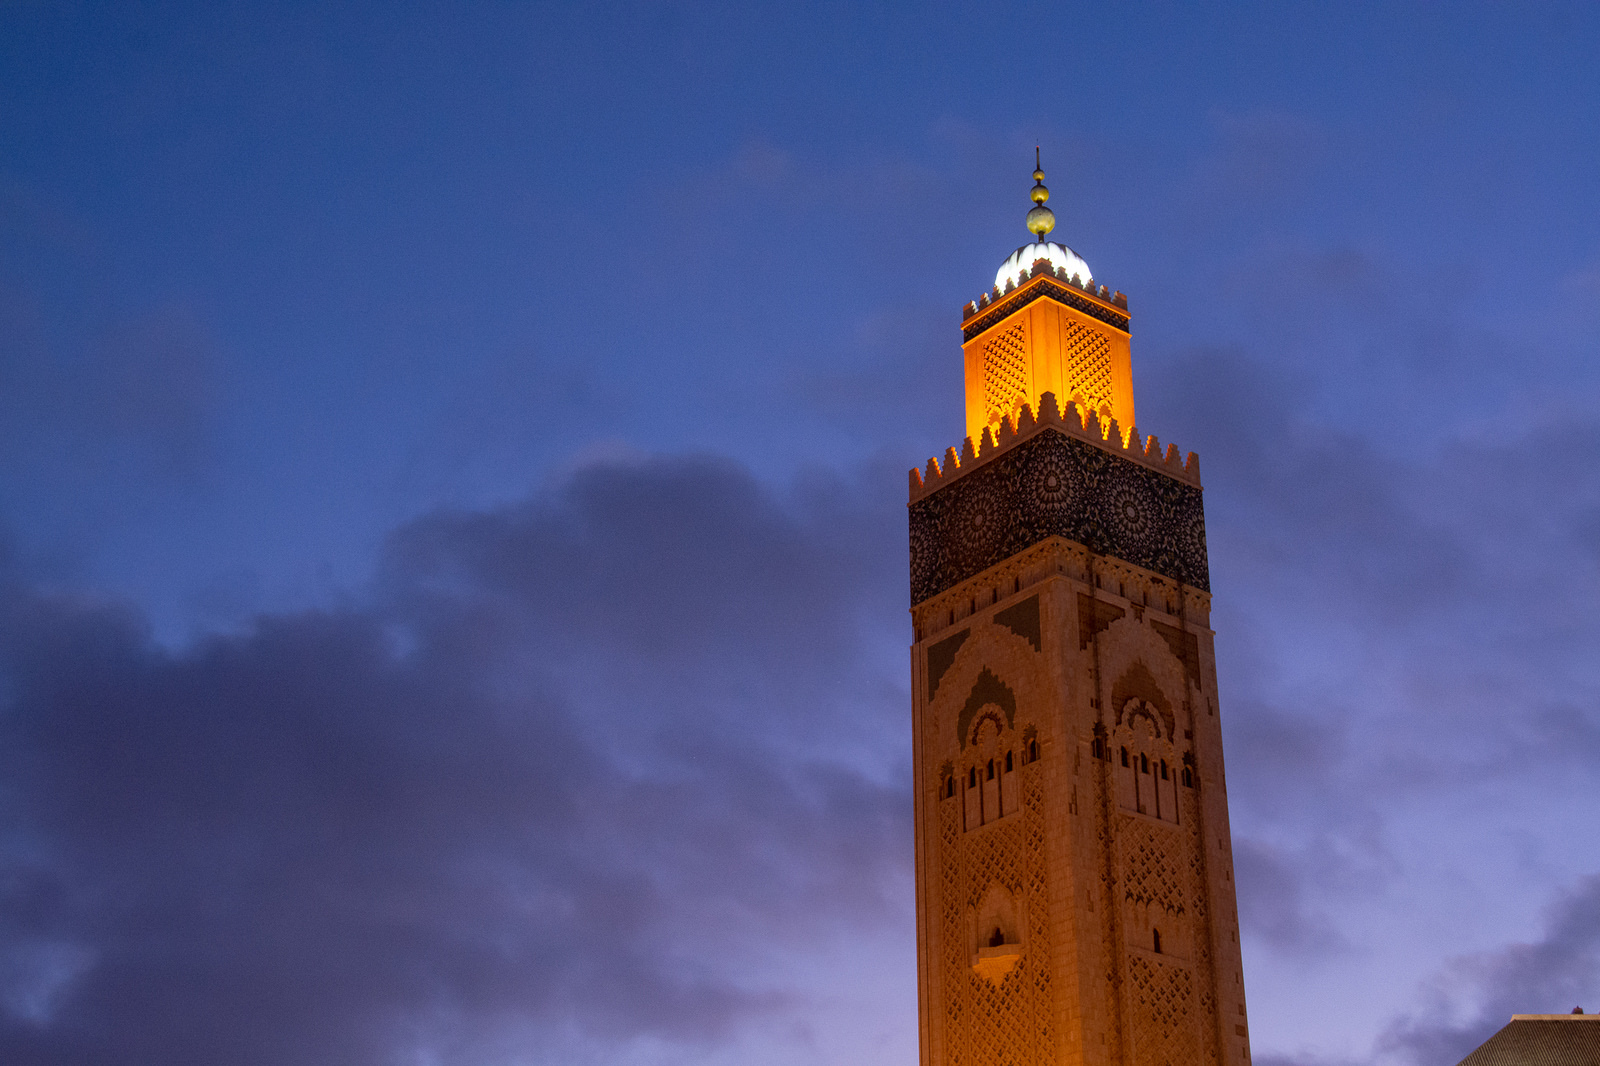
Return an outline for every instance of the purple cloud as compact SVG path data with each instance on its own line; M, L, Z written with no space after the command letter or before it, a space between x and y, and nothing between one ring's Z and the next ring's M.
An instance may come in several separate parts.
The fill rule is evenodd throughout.
M463 1063L494 1047L546 1052L572 1039L591 1049L646 1038L689 1048L778 1015L808 992L775 971L774 953L882 923L902 924L911 832L903 772L841 758L831 735L883 717L898 724L898 693L875 692L849 634L876 593L856 532L876 521L839 485L787 506L728 463L662 460L585 469L555 491L503 512L432 516L399 532L383 578L366 601L335 610L261 618L247 631L174 652L154 645L132 610L8 584L0 617L4 866L0 871L0 1057L10 1062L212 1063L387 1062L423 1052Z

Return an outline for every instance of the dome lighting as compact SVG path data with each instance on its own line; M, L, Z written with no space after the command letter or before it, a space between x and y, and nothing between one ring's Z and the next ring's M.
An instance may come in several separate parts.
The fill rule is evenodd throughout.
M1071 249L1059 243L1040 241L1020 247L1001 265L995 279L995 288L1004 294L1008 282L1020 285L1019 275L1026 270L1031 270L1033 263L1040 258L1049 261L1053 269L1060 268L1069 280L1076 274L1085 285L1092 279L1092 273L1086 261Z

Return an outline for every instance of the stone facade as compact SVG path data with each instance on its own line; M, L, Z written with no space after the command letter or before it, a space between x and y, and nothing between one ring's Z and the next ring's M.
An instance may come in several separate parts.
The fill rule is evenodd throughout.
M1047 395L974 445L912 474L913 700L921 1044L923 1066L1022 1066L1093 1063L1120 1066L1247 1066L1249 1054L1213 652L1198 465L1087 416ZM1053 485L1039 473L1044 466L1073 468ZM1114 513L1131 494L1133 514ZM988 495L982 508L965 497Z

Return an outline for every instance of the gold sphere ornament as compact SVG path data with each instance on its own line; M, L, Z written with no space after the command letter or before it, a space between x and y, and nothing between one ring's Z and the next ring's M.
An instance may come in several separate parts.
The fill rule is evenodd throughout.
M1032 175L1036 183L1030 192L1030 198L1036 206L1027 212L1026 223L1027 229L1041 239L1055 227L1055 215L1048 207L1044 206L1050 195L1048 188L1043 183L1044 174L1039 159L1039 147L1036 145L1036 168Z
M1026 217L1026 223L1028 230L1042 240L1055 227L1055 217L1053 211L1041 204L1030 209Z

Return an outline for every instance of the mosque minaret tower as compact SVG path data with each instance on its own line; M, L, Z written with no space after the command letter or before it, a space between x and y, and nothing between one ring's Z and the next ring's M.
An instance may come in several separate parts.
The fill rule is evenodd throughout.
M992 289L963 310L967 439L910 476L912 657L919 997L922 1066L1247 1066L1249 1053L1214 658L1199 460L1134 429L1127 299L1097 283L1082 256L1047 237L1056 223L1037 158L1027 226L1035 239L1004 260Z

